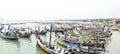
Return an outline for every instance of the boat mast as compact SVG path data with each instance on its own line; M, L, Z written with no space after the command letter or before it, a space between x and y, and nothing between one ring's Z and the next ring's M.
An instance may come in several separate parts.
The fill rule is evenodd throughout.
M51 47L51 42L52 30L52 21L50 24L50 35L49 40L49 44Z
M98 48L98 39L99 31L98 34L96 36L96 48Z

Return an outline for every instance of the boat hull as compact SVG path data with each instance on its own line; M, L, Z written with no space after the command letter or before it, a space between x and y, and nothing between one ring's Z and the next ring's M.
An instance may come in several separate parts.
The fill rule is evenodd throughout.
M106 52L104 51L106 50L102 49L96 48L98 49L89 49L89 53L99 53ZM88 48L81 47L82 51L84 52L88 52Z
M5 39L16 40L20 39L19 38L19 36L11 36L0 34L1 37Z
M31 33L36 34L46 34L47 32L48 31L42 32L36 32L34 31Z
M22 34L19 36L24 37L30 37L31 35L31 33L27 34Z
M46 48L46 46L42 44L41 43L39 39L37 39L37 45L47 52L47 53L52 54L57 54L57 53L50 49Z

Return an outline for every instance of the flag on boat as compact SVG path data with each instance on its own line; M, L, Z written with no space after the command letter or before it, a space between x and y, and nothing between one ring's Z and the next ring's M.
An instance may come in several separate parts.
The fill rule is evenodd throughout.
M52 22L50 25L50 32L52 32Z

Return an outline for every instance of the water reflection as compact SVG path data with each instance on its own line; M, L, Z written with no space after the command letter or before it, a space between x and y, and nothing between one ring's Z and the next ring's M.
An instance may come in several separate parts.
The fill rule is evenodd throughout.
M21 38L18 40L9 40L2 38L0 38L0 54L36 54L45 53L46 54L46 52L40 48L38 47L36 47L36 38L34 34L33 35L32 34L30 38Z
M14 52L17 51L17 48L21 47L20 46L20 45L19 41L15 40L11 40L0 38L0 54L7 54L11 53L14 54L18 54L20 52Z

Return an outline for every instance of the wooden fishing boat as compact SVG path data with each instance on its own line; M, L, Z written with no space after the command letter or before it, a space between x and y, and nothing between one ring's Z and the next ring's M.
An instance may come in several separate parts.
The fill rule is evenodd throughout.
M104 47L105 43L105 40L103 39L99 39L98 34L95 39L87 39L88 42L84 43L86 42L82 43L81 50L82 48L82 51L90 53L100 53L105 52L105 45Z
M31 28L25 28L22 30L18 30L18 32L20 35L20 37L30 37L32 33L33 32L29 29Z
M63 32L65 30L59 26L58 26L54 24L52 24L53 28L52 28L52 32ZM50 28L46 28L47 31L50 31L51 29Z
M7 35L3 33L1 33L0 36L6 39L17 40L21 37L19 36L13 36Z
M46 34L48 32L45 30L41 30L43 31L32 31L33 34Z
M62 29L67 30L73 30L75 28L71 25L63 23L63 25L61 27Z
M57 43L65 47L67 47L67 44L63 41L58 38L56 38Z
M35 29L31 32L34 34L46 34L47 33L46 26L45 27L38 25L39 26L35 26Z
M64 37L60 37L57 35L55 35L55 36L57 43L65 47L68 47L68 45L72 45L73 46L73 50L74 49L78 48L77 45L79 41L78 42L79 38L74 38L74 36L72 37L68 37L67 35L66 40Z
M93 47L93 48L86 46L82 47L81 48L83 52L88 52L89 50L89 53L100 53L105 52L105 49L99 48L97 48Z
M39 34L46 34L47 32L45 29L43 32L43 29L40 33L39 31Z
M79 37L83 35L81 34L77 31L73 30L75 31L71 32L71 35L74 36Z
M31 33L23 33L25 34L20 34L21 37L30 37L31 35Z
M54 47L50 47L50 46L46 44L42 41L39 39L37 39L37 45L39 46L48 53L51 54L64 54L64 49L58 47L54 45L52 46Z
M99 33L99 37L102 38L110 38L112 34L112 32L110 31L107 33L100 31L93 31L93 33L92 31L90 35L94 38L97 33Z

